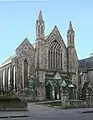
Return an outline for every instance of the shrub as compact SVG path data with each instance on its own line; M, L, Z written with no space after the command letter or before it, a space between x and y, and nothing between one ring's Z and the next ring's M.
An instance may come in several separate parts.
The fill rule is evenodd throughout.
M7 102L12 101L20 101L20 100L16 95L14 92L4 92L0 93L0 101L9 101Z

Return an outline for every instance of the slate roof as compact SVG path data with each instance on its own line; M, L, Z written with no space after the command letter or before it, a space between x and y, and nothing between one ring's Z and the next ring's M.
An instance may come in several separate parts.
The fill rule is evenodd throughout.
M1 64L0 63L0 68L12 62L10 61L17 56L16 55L15 53L14 55L9 57ZM31 44L28 40L28 42L35 48L36 43ZM25 38L24 40L19 46L24 42L29 39ZM49 36L44 37L47 38Z
M17 56L15 55L9 57L7 57L9 58L5 60L0 66L1 67L2 67L12 62L10 61Z
M93 70L93 57L90 57L85 59L79 60L79 71L81 71L85 72L91 70Z

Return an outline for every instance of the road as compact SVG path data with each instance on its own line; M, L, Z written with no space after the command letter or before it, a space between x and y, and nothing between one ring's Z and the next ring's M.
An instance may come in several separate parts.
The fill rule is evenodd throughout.
M5 119L1 118L0 120L84 120L82 119L87 120L93 120L93 113L82 113L83 111L92 110L93 110L93 109L64 109L50 108L46 106L39 105L29 104L28 107L29 112L25 115L29 114L27 115L30 117L24 118L26 117L22 118L24 117L16 118L3 118ZM2 113L3 115L3 112Z

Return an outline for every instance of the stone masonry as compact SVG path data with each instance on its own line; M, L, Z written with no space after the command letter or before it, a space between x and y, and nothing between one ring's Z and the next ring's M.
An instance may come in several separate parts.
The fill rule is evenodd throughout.
M42 12L40 10L38 18L36 22L36 36L35 45L31 44L27 38L22 42L16 50L15 52L15 56L14 56L9 59L4 63L0 66L0 86L4 87L4 85L2 85L3 81L2 81L4 76L2 75L2 71L4 70L8 71L9 66L10 67L12 72L13 73L13 66L15 66L15 74L12 74L11 75L11 81L12 81L11 85L12 85L14 81L16 85L16 88L17 90L20 85L20 89L24 89L28 85L28 81L32 76L36 78L37 80L38 85L37 86L37 93L38 99L42 100L45 99L45 86L44 88L45 80L45 75L48 73L55 72L53 73L57 72L68 75L68 74L72 74L70 75L74 76L73 83L76 84L76 85L78 89L78 59L75 47L74 39L75 33L73 29L72 24L70 21L69 26L67 33L67 45L65 44L61 35L56 25L51 32L48 36L45 36L45 24L42 16ZM28 67L27 68L28 72L24 72L26 68L24 68L24 65ZM55 47L54 49L52 43L55 44L56 44ZM8 79L6 77L5 79L6 83L7 83ZM15 81L14 80L14 75L15 75ZM25 82L25 78L27 78L27 79ZM56 46L59 46L58 49ZM5 85L8 87L7 84ZM51 46L51 51L50 49Z

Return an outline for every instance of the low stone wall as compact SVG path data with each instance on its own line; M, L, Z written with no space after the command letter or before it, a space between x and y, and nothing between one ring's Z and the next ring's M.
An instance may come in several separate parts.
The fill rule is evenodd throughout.
M14 101L9 101L11 102L7 101L9 102L5 101L0 101L0 111L7 110L27 110L27 103L25 102L23 102L17 101L18 102Z
M86 101L80 100L70 100L70 106L73 108L84 108L88 107L88 105Z
M90 100L89 100L87 101L86 102L87 106L89 107L93 107L93 102L92 100L90 104Z
M33 97L28 97L23 96L19 97L21 100L26 101L35 101L35 98Z

